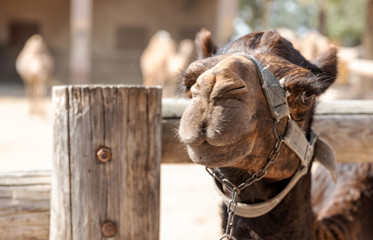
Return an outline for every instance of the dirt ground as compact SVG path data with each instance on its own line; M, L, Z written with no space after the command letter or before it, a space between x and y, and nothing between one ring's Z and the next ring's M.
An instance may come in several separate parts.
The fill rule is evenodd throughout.
M161 168L161 240L186 240L192 239L197 240L218 239L220 232L220 209L219 207L220 201L219 197L215 191L212 183L212 179L208 176L203 167L191 164L184 164L180 165L172 164L167 165L163 164ZM45 103L46 114L43 116L30 116L28 113L28 108L26 100L18 91L8 90L2 88L0 92L0 157L0 171L10 171L40 169L51 169L52 163L52 125L51 102L49 98ZM16 95L17 97L3 96L7 94L10 95Z

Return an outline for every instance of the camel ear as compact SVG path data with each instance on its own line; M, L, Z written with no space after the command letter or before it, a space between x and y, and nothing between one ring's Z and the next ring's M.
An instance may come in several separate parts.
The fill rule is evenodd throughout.
M210 57L214 54L216 53L217 49L216 45L214 43L211 38L211 32L206 29L203 29L199 32L198 32L195 39L197 50L198 59L200 59Z
M271 47L271 45L274 46L280 41L281 41L281 36L278 32L274 30L269 30L271 31L266 31L263 35L260 40L260 45L262 46L266 46Z
M317 78L315 83L313 83L315 92L314 94L319 95L327 90L332 84L335 80L337 75L337 49L334 47L329 47L329 48L325 50L318 55L313 59L310 62L318 68L315 72L316 72Z

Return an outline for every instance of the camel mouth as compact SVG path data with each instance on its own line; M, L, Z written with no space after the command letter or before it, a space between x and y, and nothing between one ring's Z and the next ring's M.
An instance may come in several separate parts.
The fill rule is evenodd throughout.
M220 145L218 146L210 144L207 140L198 145L192 144L187 144L187 151L192 161L198 164L203 165L207 167L223 167L230 166L242 160L248 156L252 150L253 146L253 142L249 140L249 136L245 136L245 137L235 142L230 143L225 145Z
M181 118L178 133L179 141L192 147L200 147L207 146L219 148L230 148L237 144L241 145L239 142L256 133L256 122L257 114L250 110L250 106L244 102L238 102L234 99L226 99L219 101L214 101L210 103L201 98L194 98L184 112ZM228 107L234 103L236 107ZM241 92L242 88L234 89ZM242 112L249 112L246 114L242 114Z
M231 99L223 101L215 102L209 105L205 102L198 98L191 103L184 112L182 116L178 133L180 142L187 146L188 153L193 162L210 167L220 167L229 166L236 163L241 160L245 159L251 152L258 133L256 121L256 113L250 111L250 107L245 103L239 102L235 108L226 106L233 103ZM250 112L247 114L240 114L243 112ZM241 87L238 91L242 90Z
M204 133L202 138L201 138L199 142L198 141L189 143L185 143L188 145L192 147L201 147L220 148L226 148L228 149L233 147L238 144L241 144L241 142L245 142L249 137L251 133L244 134L239 137L240 138L235 138L225 139L224 137L220 136L219 137L213 136L212 137L205 133ZM202 132L206 132L205 130L201 130Z

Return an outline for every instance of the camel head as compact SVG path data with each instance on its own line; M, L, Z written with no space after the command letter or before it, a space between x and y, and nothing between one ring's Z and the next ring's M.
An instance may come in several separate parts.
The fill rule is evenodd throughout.
M215 168L226 167L240 168L251 173L262 167L276 142L276 133L281 136L285 130L289 117L284 117L275 125L272 113L262 88L259 73L253 61L243 55L245 54L254 57L280 82L286 94L290 112L290 116L305 133L309 133L314 109L315 98L324 92L334 82L336 75L336 50L332 46L309 62L294 48L290 42L283 38L275 31L250 33L220 48L215 46L207 30L202 30L197 36L196 41L200 59L190 64L180 77L185 94L192 100L181 117L179 132L180 141L186 145L190 158L196 163ZM282 179L290 177L296 171L299 161L295 154L286 145L281 151L277 162L269 169L266 177L274 179Z

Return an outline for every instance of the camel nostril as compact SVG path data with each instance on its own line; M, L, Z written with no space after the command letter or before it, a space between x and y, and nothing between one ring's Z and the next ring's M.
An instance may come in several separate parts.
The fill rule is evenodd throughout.
M226 90L224 94L239 94L246 93L247 91L246 86L244 85L238 87L234 87L230 89Z
M235 81L235 82L227 84L216 84L214 89L211 95L212 100L213 99L217 98L235 96L245 94L248 90L244 82L242 81Z
M201 133L204 134L206 133L207 129L207 122L203 122L201 126Z

